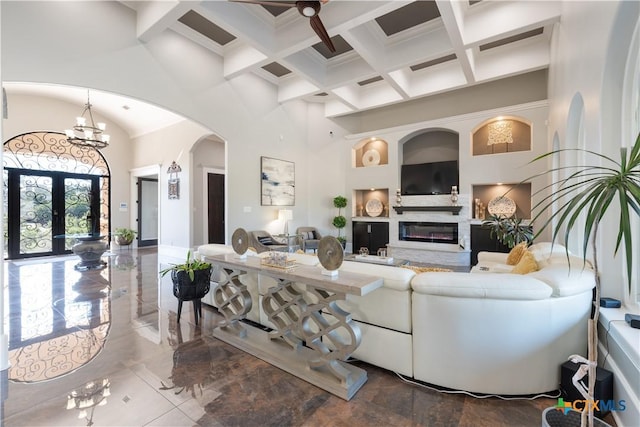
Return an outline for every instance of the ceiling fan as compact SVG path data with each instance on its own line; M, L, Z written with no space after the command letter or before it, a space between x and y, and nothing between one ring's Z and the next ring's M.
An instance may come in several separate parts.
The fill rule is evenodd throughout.
M312 28L331 52L335 52L336 50L319 16L321 4L328 2L330 0L314 1L298 1L287 3L281 2L254 0L229 0L235 2L257 4L269 6L293 8L294 6L301 15L310 19L310 24Z

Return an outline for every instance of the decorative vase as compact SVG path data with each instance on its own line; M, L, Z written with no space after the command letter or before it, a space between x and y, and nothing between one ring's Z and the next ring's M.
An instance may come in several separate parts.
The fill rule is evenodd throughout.
M212 268L200 270L194 270L194 278L192 281L187 271L181 271L171 270L171 277L173 284L173 293L179 302L178 306L177 321L179 324L182 308L183 301L193 301L195 324L198 325L198 321L202 314L201 307L201 299L210 291L210 280L212 272Z
M131 245L131 244L133 241L133 237L127 238L123 236L117 235L116 238L116 243L120 246L126 246Z
M210 286L211 268L204 270L194 270L194 279L192 282L187 271L171 271L171 276L173 284L173 293L176 298L183 301L188 301L202 298L210 291Z
M457 186L452 186L451 193L451 197L450 195L451 201L453 206L457 206L458 202L458 193Z

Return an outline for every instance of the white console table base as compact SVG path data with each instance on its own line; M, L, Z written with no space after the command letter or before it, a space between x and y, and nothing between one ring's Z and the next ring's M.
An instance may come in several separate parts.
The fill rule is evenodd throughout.
M344 362L359 345L361 340L361 333L357 324L352 321L350 314L340 309L335 302L346 299L346 293L363 295L382 286L382 279L345 272L343 277L329 278L322 276L319 269L302 265L289 272L262 266L256 259L239 260L230 255L221 255L207 259L222 270L223 275L215 291L214 298L226 320L214 330L214 336L283 370L346 400L350 400L367 380L367 371ZM251 310L252 302L246 289L238 277L248 270L273 277L278 284L270 289L262 302L262 306L269 318L277 327L277 331L269 332L239 322ZM306 291L300 293L295 286L297 282L306 283ZM342 329L347 334L335 334L336 329ZM330 321L324 316L327 312L334 321ZM332 346L324 342L323 338L328 339Z

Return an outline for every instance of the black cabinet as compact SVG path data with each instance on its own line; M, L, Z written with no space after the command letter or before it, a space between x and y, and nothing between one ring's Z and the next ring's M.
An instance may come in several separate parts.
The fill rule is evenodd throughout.
M478 261L477 256L480 251L500 252L505 253L509 253L511 249L506 245L498 241L496 237L490 237L490 229L482 227L481 225L471 225L471 266L476 265Z
M484 228L480 225L471 225L471 266L476 265L478 261L477 256L480 251L501 252L506 253L510 252L510 248L498 241L495 237L490 237L490 228Z
M389 241L389 222L364 222L356 221L352 223L353 235L353 240L352 247L353 253L358 253L361 247L368 248L370 254L377 254L378 249L382 248L385 249Z

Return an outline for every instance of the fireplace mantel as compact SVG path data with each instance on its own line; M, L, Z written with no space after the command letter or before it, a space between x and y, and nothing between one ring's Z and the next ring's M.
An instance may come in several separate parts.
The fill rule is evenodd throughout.
M435 212L441 212L443 211L450 212L454 215L458 215L462 208L462 206L454 206L448 205L450 206L393 206L393 209L400 215L406 212L412 211Z

